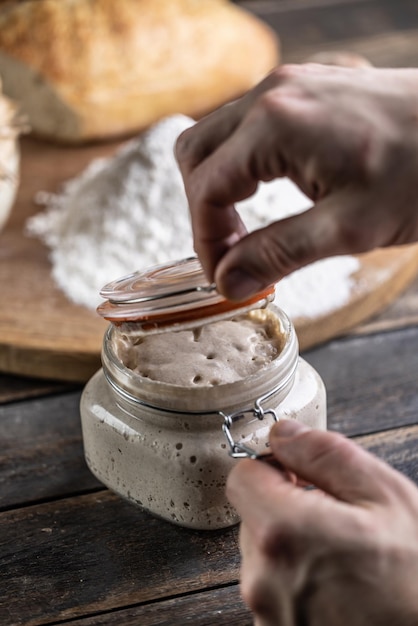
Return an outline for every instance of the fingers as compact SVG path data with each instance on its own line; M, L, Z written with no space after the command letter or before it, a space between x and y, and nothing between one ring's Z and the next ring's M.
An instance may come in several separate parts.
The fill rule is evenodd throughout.
M228 248L216 266L215 279L219 292L230 300L240 300L250 296L294 271L314 261L332 256L364 251L379 242L380 233L378 227L370 233L369 229L362 228L362 205L353 191L344 189L320 201L312 208L300 214L273 223L236 240L235 246Z
M395 73L366 67L353 68L309 64L300 66L281 66L245 96L215 112L184 133L178 141L177 152L190 208L195 250L209 279L217 283L219 291L230 299L243 299L291 272L317 259L338 254L364 252L377 246L396 245L415 240L417 235L416 202L410 191L416 165L416 140L409 141L410 98L401 98L402 94L415 93L416 74ZM267 181L280 176L289 176L316 204L310 212L280 222L248 236L234 204L255 193L259 181ZM394 213L393 206L399 206L399 214Z
M305 491L286 479L286 476L268 464L253 460L245 460L239 462L232 470L227 481L227 496L264 552L272 555L279 549L283 559L292 561L297 559L306 542L310 543L334 527L344 527L347 514L346 505L325 496L318 491Z
M277 148L276 138L272 134L270 97L269 93L278 85L286 83L287 77L286 71L280 69L274 72L241 99L223 107L184 132L179 138L176 145L176 154L183 177L190 207L195 250L209 279L213 279L215 267L220 258L246 234L246 230L233 204L253 194L256 190L259 180L268 180L281 175L289 169ZM259 151L260 141L264 148ZM291 106L284 107L288 110L292 110ZM299 73L306 71L300 67Z
M402 482L407 482L404 478L384 463L348 439L336 433L311 430L293 420L283 420L272 427L270 439L271 450L279 461L303 479L315 485L333 497L351 504L363 505L368 503L387 502L392 499L396 493L403 489Z
M246 234L246 229L233 205L229 206L224 203L219 204L216 200L204 199L204 192L201 187L205 179L195 173L197 168L203 162L233 133L240 122L251 99L254 95L250 92L247 96L235 102L226 105L198 122L194 127L183 132L177 140L175 150L178 163L184 179L186 192L191 207L195 205L193 199L196 195L202 198L202 205L199 209L199 220L194 219L192 214L192 225L195 250L202 262L202 266L210 282L213 281L215 267L218 260ZM209 248L210 254L205 254Z
M389 591L388 599L395 598L395 608L391 615L399 615L399 595L390 591L405 590L405 578L413 579L416 568L412 552L416 534L416 512L411 504L417 499L416 486L398 498L390 498L390 493L402 492L404 478L348 440L332 433L313 431L293 420L282 420L272 428L271 447L278 459L296 471L309 476L335 496L331 497L315 491L304 491L287 482L284 474L271 466L256 460L240 461L232 471L227 482L228 496L242 518L240 540L242 557L241 592L244 600L255 615L255 624L262 626L316 622L332 623L352 609L354 620L363 623L365 611L376 616L379 586ZM404 604L414 607L415 596L409 596ZM359 590L367 593L358 607ZM341 496L348 502L342 502L334 498ZM388 615L386 608L381 611L382 616Z
M210 115L201 119L192 128L184 131L177 140L175 148L175 152L178 163L183 176L187 177L192 170L218 147L235 129L241 119L243 107L241 101L236 101L220 108Z
M190 208L195 249L208 276L212 280L215 267L222 255L244 237L246 231L233 204L248 197L256 191L259 181L266 181L282 176L292 170L294 177L297 177L295 165L290 166L280 148L285 141L280 132L287 128L286 133L290 132L289 114L286 118L286 124L273 124L269 102L270 96L261 95L246 114L240 118L233 132L225 133L223 127L215 136L210 119L207 124L208 128L196 129L190 135L190 142L201 141L200 147L180 144L180 151L190 155L179 156ZM277 119L279 106L275 105L275 115ZM232 123L237 123L237 116ZM286 104L285 108L293 109Z
M255 617L255 626L267 626L288 625L294 623L294 589L297 584L297 567L293 569L287 567L281 568L276 561L272 559L260 549L248 528L244 522L240 529L240 545L242 560L240 588L243 599Z
M329 542L344 542L345 532L354 540L370 532L368 515L375 505L405 506L405 502L415 498L416 488L409 480L347 438L335 433L312 430L294 420L281 420L272 427L270 441L271 451L284 466L303 480L318 487L317 491L306 491L288 481L285 475L269 464L248 460L238 463L229 475L227 483L227 496L266 553L272 553L277 545L285 558L296 559L301 548L301 539L309 544L320 538L327 537Z
M280 176L288 176L313 200L323 199L332 194L333 189L343 190L351 176L360 180L367 160L362 147L363 138L360 132L345 133L343 143L334 138L339 133L340 115L331 120L311 95L306 85L299 78L304 75L307 82L314 80L317 89L321 92L322 66L286 68L271 74L261 86L239 101L221 110L184 134L178 142L178 156L183 175L190 208L195 249L210 280L215 279L221 292L228 297L239 298L238 293L233 293L225 279L226 271L238 267L244 267L248 285L252 281L251 293L246 289L245 297L258 290L260 277L265 287L291 271L321 257L342 252L342 246L332 229L331 214L339 199L335 197L315 211L315 217L322 213L324 219L316 225L310 215L260 233L256 239L250 238L244 241L246 230L233 204L254 194L260 181L269 181ZM218 263L239 241L242 245L215 276L215 269ZM264 276L262 268L266 260L268 276ZM331 241L333 248L323 250ZM236 274L232 283L238 283ZM327 67L326 73L335 71Z
M343 252L343 246L336 246L340 241L336 234L336 215L331 206L331 202L328 200L329 211L318 206L303 213L274 223L267 227L255 231L237 241L236 245L226 250L216 267L215 280L219 292L231 300L242 300L276 282L293 271L317 259Z

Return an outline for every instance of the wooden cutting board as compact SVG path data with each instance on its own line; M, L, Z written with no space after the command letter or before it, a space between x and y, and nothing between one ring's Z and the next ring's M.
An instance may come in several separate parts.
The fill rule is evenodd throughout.
M28 217L41 209L34 202L34 196L39 190L58 191L62 182L77 175L94 157L111 155L117 148L118 143L78 148L55 146L28 138L23 138L22 146L21 185L12 214L4 230L0 235L0 280L2 305L0 309L0 371L10 373L84 383L100 366L100 352L103 334L108 325L96 313L71 303L52 281L47 248L37 240L24 236L24 225ZM361 265L355 276L355 283L350 301L344 306L330 314L318 318L294 320L302 351L340 334L381 310L390 303L408 286L418 273L418 245L374 252L360 257Z

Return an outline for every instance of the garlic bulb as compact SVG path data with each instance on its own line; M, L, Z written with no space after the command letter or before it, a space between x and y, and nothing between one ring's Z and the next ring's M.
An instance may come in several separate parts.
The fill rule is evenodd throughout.
M25 123L18 117L16 105L1 93L1 82L0 84L0 230L4 226L8 218L15 200L19 182L19 169L20 155L18 139L19 135L24 129Z

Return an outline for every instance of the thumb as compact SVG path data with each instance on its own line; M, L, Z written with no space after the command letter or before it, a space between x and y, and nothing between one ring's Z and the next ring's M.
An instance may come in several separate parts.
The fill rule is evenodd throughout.
M321 200L312 208L300 214L280 220L245 236L232 246L218 262L215 272L215 281L220 292L231 300L243 300L294 271L312 262L326 257L343 254L361 252L374 247L373 232L361 228L361 219L357 218L362 212L357 208L361 205L352 191L344 190L332 194Z
M303 479L338 499L352 504L366 501L373 502L387 502L401 487L402 477L388 465L340 434L310 429L294 420L282 420L273 426L270 436L271 450L277 459Z

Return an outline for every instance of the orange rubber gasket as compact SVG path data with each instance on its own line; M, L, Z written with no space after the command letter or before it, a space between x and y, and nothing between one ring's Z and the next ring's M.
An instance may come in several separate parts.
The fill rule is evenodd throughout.
M244 301L234 301L224 300L215 304L199 306L188 310L184 310L176 312L172 311L163 313L158 312L152 312L134 317L131 315L124 317L120 315L122 305L116 305L108 301L100 305L101 310L101 314L106 320L115 324L116 326L127 322L140 324L144 329L158 327L210 317L237 310L244 308L263 300L268 300L274 293L274 284ZM119 312L118 317L112 316L112 310L116 310L116 307Z

